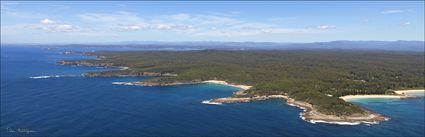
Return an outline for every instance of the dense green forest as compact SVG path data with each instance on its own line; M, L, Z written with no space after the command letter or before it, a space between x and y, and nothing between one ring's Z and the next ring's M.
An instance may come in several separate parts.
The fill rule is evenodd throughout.
M424 88L424 53L410 52L368 51L326 50L248 50L244 51L218 50L201 50L199 51L137 51L115 52L104 51L91 53L95 55L106 57L99 60L88 60L84 62L95 63L111 63L115 66L129 66L130 70L124 70L100 72L91 72L103 75L110 75L133 74L144 72L171 73L179 75L172 77L157 77L149 81L165 83L200 81L215 79L226 81L237 84L253 85L251 89L246 91L247 96L280 94L287 95L297 100L309 102L325 114L342 115L347 115L364 112L361 108L337 98L344 95L361 94L393 94L392 90L399 89Z

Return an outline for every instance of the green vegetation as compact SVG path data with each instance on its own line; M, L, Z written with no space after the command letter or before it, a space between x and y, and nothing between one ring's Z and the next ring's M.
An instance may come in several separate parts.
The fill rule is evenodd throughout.
M248 96L280 94L288 95L294 99L311 103L323 113L337 115L350 115L356 113L363 113L364 110L355 105L345 102L337 97L345 95L362 94L393 94L392 90L408 88L424 88L424 53L404 52L364 51L300 50L278 50L274 51L268 50L231 51L217 50L203 50L201 51L144 51L110 52L96 52L91 54L107 57L100 60L86 60L91 63L111 63L115 66L129 66L131 70L99 72L104 75L134 74L144 72L171 73L179 75L174 77L159 77L149 80L155 82L171 83L176 81L181 82L201 81L214 79L227 81L233 83L255 86L247 91Z

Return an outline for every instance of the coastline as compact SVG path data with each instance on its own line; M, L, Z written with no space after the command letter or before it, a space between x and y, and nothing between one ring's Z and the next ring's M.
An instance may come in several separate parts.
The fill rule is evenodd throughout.
M318 111L312 104L305 102L301 101L297 101L285 95L267 95L265 96L241 97L230 97L218 98L207 100L200 102L204 104L215 105L220 105L230 103L242 103L247 102L264 100L273 99L281 99L285 100L288 105L292 106L297 107L303 110L299 115L301 119L310 123L322 123L344 125L348 125L371 124L376 124L390 119L377 113L366 111L366 114L355 114L348 116L342 116L330 115L324 114ZM166 83L161 83L141 81L135 82L115 82L112 84L128 85L151 86L170 86L187 85L198 84L211 83L218 84L240 88L241 90L233 93L233 95L245 95L244 91L249 89L253 86L231 84L225 81L219 80L209 80L205 81L180 82Z
M377 124L383 121L389 120L389 118L373 112L366 111L367 114L356 114L349 116L345 116L327 115L319 112L313 105L306 102L300 101L296 101L296 100L284 95L268 95L266 96L240 97L229 97L219 98L202 101L202 103L207 104L216 105L220 105L228 103L241 103L245 102L258 101L272 99L281 99L286 100L286 103L291 106L297 107L303 110L299 115L301 119L310 123L322 123L344 125L348 125L371 124ZM243 92L251 88L253 86L242 85L238 85L230 84L225 81L215 80L208 80L203 83L214 83L241 88L243 90L232 93L235 95L245 94Z
M357 99L378 98L387 98L392 99L390 98L397 99L404 99L415 98L419 98L419 97L411 95L408 95L408 93L414 93L421 92L425 92L425 90L421 89L417 89L413 90L401 90L393 91L397 94L393 95L378 94L364 95L351 95L341 96L340 98L344 100L344 101L348 101L353 99Z
M415 96L399 95L382 95L376 94L378 95L348 95L340 97L342 99L345 101L348 101L354 99L359 99L376 98L383 98L392 99L390 98L397 99L401 99L414 98L418 98Z
M414 89L410 90L399 90L393 91L397 94L404 95L410 93L421 93L419 92L425 93L425 89Z
M303 110L299 115L302 120L312 123L323 123L345 125L373 124L377 124L380 122L390 119L377 113L372 112L365 110L365 113L356 113L354 114L341 116L324 114L318 111L312 104L305 102L301 101L297 101L293 99L288 96L282 95L269 95L265 96L241 97L234 96L232 97L219 98L202 101L202 103L207 104L219 105L227 103L249 102L254 101L272 99L285 99L288 105L297 107ZM198 84L211 83L218 84L235 87L242 90L233 93L233 95L245 95L244 91L249 89L253 86L232 84L222 80L207 80L205 81L196 81L164 82L147 81L127 82L114 82L111 84L127 85L150 86L168 86L187 85ZM62 61L58 64L67 65L72 65L79 64L77 65L96 66L115 66L112 64L106 63L92 63L84 61ZM148 73L149 75L162 76L166 76L160 73L146 72L141 73L137 75L148 75L144 73ZM105 76L103 75L90 75L93 76ZM396 96L398 97L402 95Z
M264 100L271 99L281 99L286 100L286 103L291 106L297 107L303 110L298 116L303 120L313 124L318 123L336 124L341 125L348 125L371 124L377 124L380 122L389 120L389 118L373 112L367 111L366 110L366 114L355 114L348 116L343 116L329 115L321 113L311 104L301 101L297 101L287 96L283 95L271 95L267 96L259 96L239 98L232 97L220 98L203 101L202 103L207 104L219 105L229 103L240 103L247 102Z
M230 84L225 81L219 80L208 80L206 81L202 81L205 83L210 83L219 84L223 85L230 86L242 89L243 90L247 90L251 88L253 86L244 85L240 85Z

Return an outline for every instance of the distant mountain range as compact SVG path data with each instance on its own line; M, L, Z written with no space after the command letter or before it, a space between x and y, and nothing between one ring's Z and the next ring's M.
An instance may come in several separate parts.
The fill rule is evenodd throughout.
M215 49L238 50L267 49L271 50L296 49L313 49L317 50L326 49L354 50L374 50L397 51L409 51L424 52L424 41L351 41L341 40L339 41L323 42L301 43L286 43L264 42L223 42L207 41L185 42L168 42L146 41L136 41L114 42L103 43L83 44L24 44L26 45L49 46L63 46L86 47L118 47L135 48L176 49ZM4 45L23 45L21 44L1 44Z

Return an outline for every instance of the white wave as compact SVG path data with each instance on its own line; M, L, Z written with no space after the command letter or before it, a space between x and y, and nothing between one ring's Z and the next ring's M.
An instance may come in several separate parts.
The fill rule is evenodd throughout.
M112 84L121 85L136 85L134 83L130 82L112 82Z
M298 105L293 104L291 103L287 103L288 105L293 106L294 106L298 107L303 110L303 112L299 114L300 119L301 119L308 122L313 124L320 123L332 124L343 125L358 125L362 123L369 124L377 124L377 122L368 122L364 121L358 122L336 122L320 120L308 120L304 117L304 113L308 110L307 109Z
M81 75L46 75L44 76L36 76L30 77L28 78L35 79L43 79L52 78L67 77L77 77Z
M52 78L56 78L61 76L57 75L49 75L47 76L39 76L29 77L32 79L39 79Z
M340 122L332 121L316 120L308 120L304 117L304 113L306 113L306 108L302 107L299 106L294 104L288 103L287 104L291 106L296 106L301 108L302 110L303 108L303 112L299 113L299 118L303 120L313 124L320 123L329 124L346 125L355 125L364 124L369 126L373 124L380 124L377 122L359 121L355 122ZM390 120L387 118L385 118L385 120Z
M222 105L222 103L212 102L210 101L212 100L206 100L201 102L204 104L217 105Z
M297 105L290 103L286 103L290 106L298 107L297 106Z
M48 78L50 78L50 76L33 76L35 77L31 77L29 78L35 79Z
M128 67L120 67L119 66L120 70L126 70L130 68Z
M316 120L306 120L305 117L301 116L300 117L301 119L313 124L320 123L330 124L345 125L357 125L364 124L369 126L373 124L380 124L377 122L370 122L366 121L350 122L340 122L332 121Z
M300 113L299 116L301 119L306 121L306 120L302 113Z
M309 122L314 124L317 123L324 123L331 124L346 125L358 125L364 122L332 122L320 120L310 120ZM372 122L368 122L368 124L372 124Z

